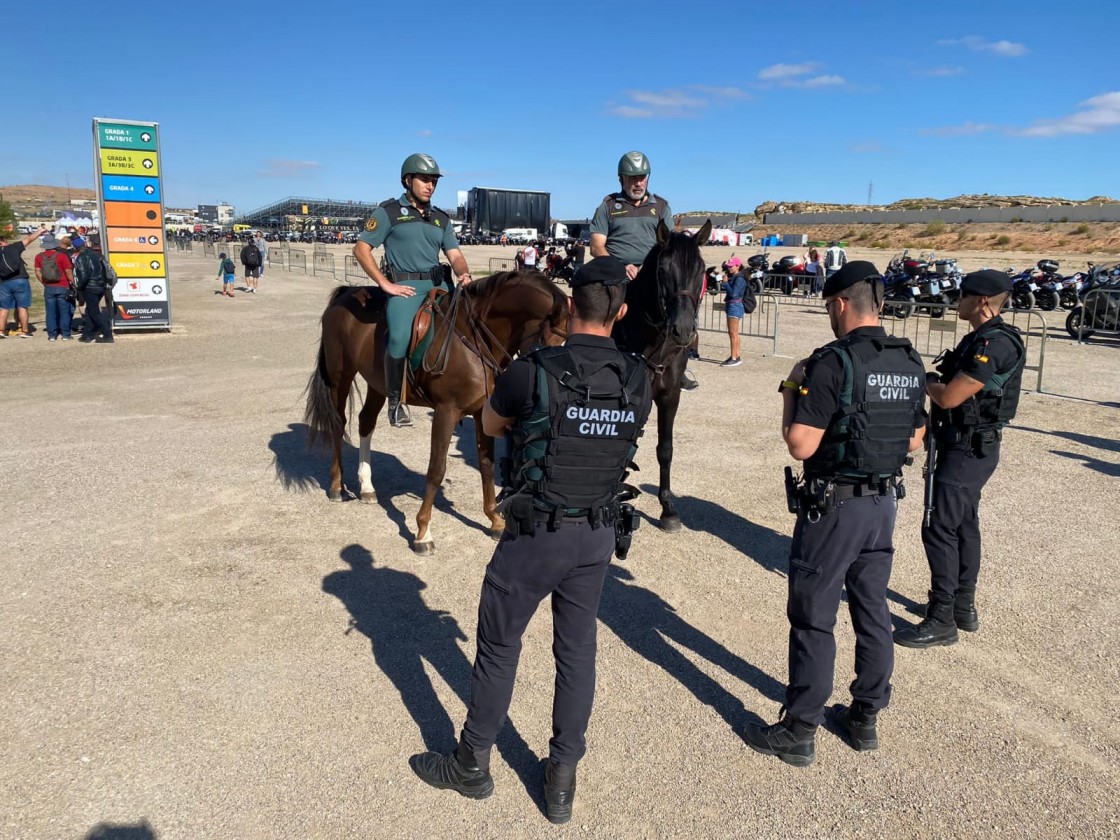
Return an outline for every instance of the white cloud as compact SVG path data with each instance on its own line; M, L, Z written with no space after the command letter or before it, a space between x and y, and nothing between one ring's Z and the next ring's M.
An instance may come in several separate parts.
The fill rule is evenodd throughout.
M916 75L935 77L950 77L965 74L965 68L958 66L942 66L944 67L922 68L912 71Z
M920 133L926 135L944 137L951 137L973 135L983 133L994 130L996 126L991 124L979 123L968 121L960 125L921 129Z
M632 90L624 92L629 102L608 106L608 113L627 119L676 118L695 117L705 110L733 101L750 100L750 94L738 88L726 86L719 87L692 85L658 91Z
M1092 134L1111 130L1120 127L1120 91L1101 94L1079 103L1081 110L1061 118L1037 121L1033 126L1013 132L1017 135L1031 137L1049 137L1073 134Z
M961 45L971 50L981 52L991 52L1004 57L1020 57L1030 52L1024 44L1005 40L991 41L975 35L971 35L960 38L939 40L936 44L949 46Z
M418 132L418 136L423 137L429 137L433 135L433 131L429 129L423 129Z
M810 74L816 70L819 65L813 62L807 62L799 64L790 64L780 63L768 66L759 71L757 78L763 81L772 81L786 79Z
M298 176L319 168L320 164L314 161L306 161L287 159L268 159L266 163L266 168L257 174L262 177L291 177Z
M807 88L817 88L843 85L847 83L844 77L836 75L820 75L801 81L787 83L791 86Z

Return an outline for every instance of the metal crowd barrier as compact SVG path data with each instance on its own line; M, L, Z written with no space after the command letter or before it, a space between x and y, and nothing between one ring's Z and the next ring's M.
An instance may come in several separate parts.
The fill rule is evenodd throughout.
M288 254L289 260L289 271L294 271L298 267L303 273L307 274L306 251L298 249L290 249Z
M490 273L495 273L501 271L512 271L516 270L518 266L516 260L507 258L495 258L493 257L489 259L489 269Z
M900 306L911 310L906 317L899 318L884 309L879 320L889 334L909 339L921 356L933 359L945 350L953 349L970 329L968 322L958 319L956 305L945 307L944 317L938 318L913 317L919 308L928 310L928 304L891 301L891 309L897 311ZM1025 389L1043 393L1043 379L1048 338L1048 326L1041 312L1034 310L1016 310L1007 309L1001 313L1005 321L1021 330L1026 352L1025 370L1035 372L1035 387L1030 389L1025 378L1023 384Z
M1086 338L1098 334L1110 336L1120 336L1120 289L1102 289L1089 290L1079 309L1080 317L1077 332L1077 344L1082 344Z
M329 273L333 278L336 276L334 255L323 250L324 251L316 251L313 255L313 266L312 271L314 275Z
M313 254L327 253L326 244L321 242L315 242L313 245Z
M216 257L218 252L214 241L210 240L203 240L203 255L206 256Z
M746 337L769 339L771 343L770 355L777 355L777 344L779 336L780 308L778 295L767 293L756 297L757 304L754 312L740 319L739 334ZM708 295L700 307L698 329L726 334L725 304L714 295Z
M287 270L285 264L285 259L286 249L274 247L269 247L267 259L269 267L277 266L282 270Z
M361 286L372 285L372 281L357 261L355 257L351 255L346 255L344 261L344 280L348 285L355 286Z

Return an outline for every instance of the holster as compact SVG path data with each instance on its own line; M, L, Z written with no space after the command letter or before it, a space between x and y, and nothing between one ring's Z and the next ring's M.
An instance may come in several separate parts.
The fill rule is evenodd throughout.
M505 531L512 536L531 535L535 532L536 518L532 495L525 493L511 493L504 498L498 500L497 512L505 518Z
M620 561L626 560L632 541L632 533L638 529L640 522L640 518L632 504L623 503L618 506L618 512L614 522L616 534L615 555Z

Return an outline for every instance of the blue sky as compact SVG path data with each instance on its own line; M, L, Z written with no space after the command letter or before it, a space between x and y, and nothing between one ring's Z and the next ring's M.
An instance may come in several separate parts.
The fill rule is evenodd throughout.
M457 191L479 186L548 190L557 218L588 217L602 196L616 188L616 161L627 149L645 150L653 163L652 190L668 198L674 210L750 211L763 200L865 202L871 180L876 203L911 197L984 193L1120 197L1120 69L1115 42L1120 26L1120 2L883 2L705 3L499 3L356 3L180 4L123 2L101 4L53 2L50 16L34 13L19 37L6 37L5 60L21 123L7 128L0 158L0 184L43 183L93 187L91 118L97 116L160 122L165 201L172 208L226 200L245 211L288 195L379 201L398 193L399 162L414 150L432 153L445 173L434 201L451 208Z

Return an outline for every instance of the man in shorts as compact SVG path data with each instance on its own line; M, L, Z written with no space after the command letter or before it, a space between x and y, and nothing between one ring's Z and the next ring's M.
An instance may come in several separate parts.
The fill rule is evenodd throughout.
M23 252L28 246L42 235L49 232L47 228L41 227L36 231L14 241L9 241L12 234L11 229L0 229L0 338L6 338L9 311L16 309L20 338L31 338L28 312L31 301L31 289L28 271L22 257Z

